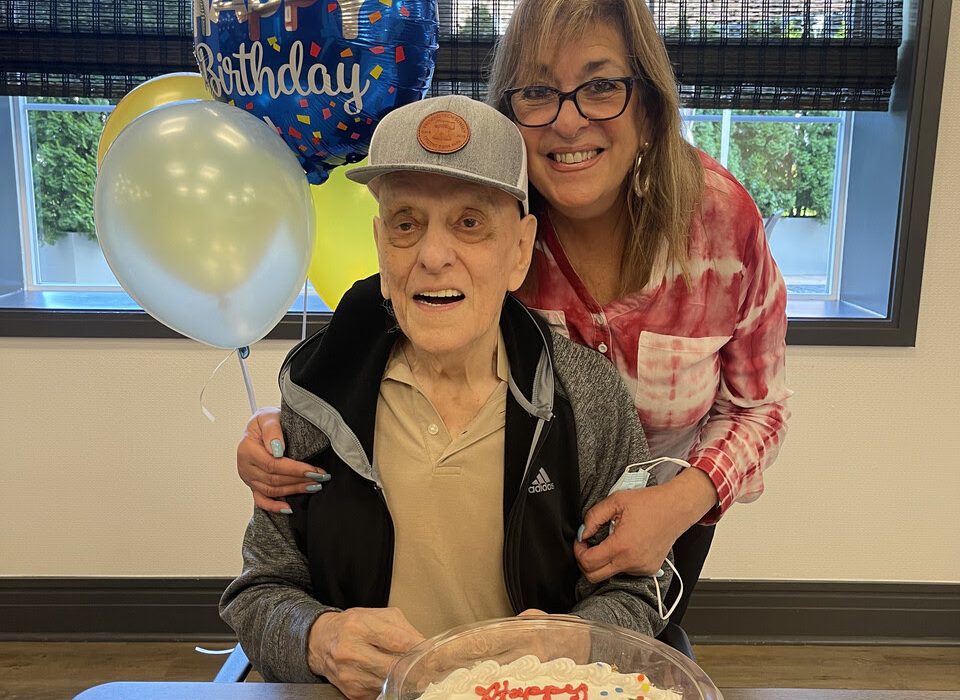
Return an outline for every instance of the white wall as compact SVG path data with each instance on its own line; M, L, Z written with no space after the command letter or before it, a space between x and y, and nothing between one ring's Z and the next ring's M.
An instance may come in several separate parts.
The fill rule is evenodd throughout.
M235 443L247 415L246 401L237 362L232 359L208 385L206 403L218 420L211 424L200 414L199 390L225 353L187 341L3 339L0 347L0 576L229 576L238 572L240 539L251 505L233 467ZM909 349L790 347L788 372L795 394L791 430L779 461L767 472L767 493L756 503L736 507L722 523L705 574L717 578L960 582L960 551L956 511L960 485L957 439L960 410L960 237L956 232L960 201L960 33L954 31L948 58L917 346ZM277 402L275 375L289 342L259 343L250 360L261 405ZM954 4L954 27L960 27L960 4Z

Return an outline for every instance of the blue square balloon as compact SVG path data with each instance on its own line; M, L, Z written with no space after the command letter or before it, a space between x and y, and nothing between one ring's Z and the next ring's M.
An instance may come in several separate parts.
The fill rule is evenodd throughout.
M424 98L432 78L438 41L437 0L194 0L195 52L205 83L216 99L240 107L268 123L290 145L313 184L325 182L329 169L365 158L375 125L394 108Z

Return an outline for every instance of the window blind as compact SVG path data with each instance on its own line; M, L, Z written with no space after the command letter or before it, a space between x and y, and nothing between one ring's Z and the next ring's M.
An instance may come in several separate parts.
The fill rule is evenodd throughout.
M649 0L651 8L675 68L682 104L697 108L886 110L896 72L903 25L903 0ZM192 8L189 0L0 0L0 95L118 98L147 78L175 71L197 71L192 42ZM454 92L484 98L485 71L496 40L512 13L514 0L439 0L441 35L433 87L434 94Z

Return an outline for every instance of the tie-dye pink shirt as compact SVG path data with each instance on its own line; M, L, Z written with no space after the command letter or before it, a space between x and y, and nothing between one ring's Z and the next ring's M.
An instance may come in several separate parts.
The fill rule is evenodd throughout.
M526 304L540 313L557 331L602 353L615 364L635 402L653 456L680 457L709 474L718 492L720 505L703 518L705 525L716 521L736 501L748 502L756 499L763 491L762 470L774 460L785 434L789 412L785 403L791 392L785 385L786 288L771 254L757 207L737 179L712 159L701 153L706 183L702 204L690 227L689 289L681 275L668 273L636 292L601 306L593 299L570 264L547 216L539 216L539 235L534 254L536 280L517 294ZM669 469L657 473L662 481L676 472Z

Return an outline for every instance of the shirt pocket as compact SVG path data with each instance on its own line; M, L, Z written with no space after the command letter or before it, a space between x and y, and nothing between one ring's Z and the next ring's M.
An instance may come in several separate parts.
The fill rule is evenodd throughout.
M687 428L696 424L707 414L714 402L719 388L720 366L719 351L731 336L686 337L666 335L642 330L638 340L637 365L637 387L634 399L641 421L646 429L665 430Z
M534 312L544 319L553 331L569 339L570 337L565 318L565 313L561 310L549 310L530 307L530 310Z

